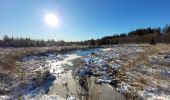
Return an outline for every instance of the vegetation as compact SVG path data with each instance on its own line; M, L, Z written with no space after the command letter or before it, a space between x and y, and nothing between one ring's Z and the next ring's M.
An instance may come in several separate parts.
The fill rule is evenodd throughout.
M0 47L37 47L54 46L64 46L81 45L93 45L91 46L98 45L110 45L124 43L148 43L152 44L161 43L170 43L170 25L166 25L163 29L159 28L150 28L137 29L132 31L128 33L116 34L112 36L107 36L100 39L96 39L96 40L93 39L84 41L72 42L66 42L62 40L58 41L52 40L46 40L48 41L42 40L33 40L29 38L17 38L9 37L6 35L4 36L2 40L0 40Z
M107 36L100 39L98 39L94 40L94 39L82 42L81 41L82 46L84 44L89 45L87 44L96 45L109 45L125 43L148 43L152 44L161 43L170 43L170 25L166 25L163 29L159 28L149 28L151 27L147 28L137 29L132 31L128 33L116 34L112 36Z

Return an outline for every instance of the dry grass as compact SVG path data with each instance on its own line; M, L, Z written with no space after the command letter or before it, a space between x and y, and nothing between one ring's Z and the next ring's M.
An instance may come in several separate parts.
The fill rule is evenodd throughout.
M161 54L167 53L170 52L170 45L168 44L157 44L159 45L155 45L143 48L143 52L139 53L136 57L131 60L127 60L126 59L128 59L128 56L124 56L123 61L125 58L126 64L122 67L121 71L119 71L118 76L122 82L123 81L126 82L131 85L133 89L132 89L131 93L126 95L127 99L132 100L130 99L135 99L137 95L137 92L138 91L141 91L145 88L143 87L150 86L152 84L151 81L154 80L159 84L158 81L163 80L158 73L151 73L148 75L145 74L140 72L141 69L138 68L138 65L146 66L146 70L151 68L158 70L156 69L161 69L161 67L166 66L168 65L166 63L158 65L156 63L152 64L150 64L149 60L156 56L156 55ZM126 72L135 73L133 74L135 75L131 76L126 75ZM128 80L128 79L130 76L132 80ZM132 91L135 90L136 90L136 91ZM141 66L140 68L142 68ZM134 95L135 93L136 95Z
M85 84L87 88L88 89L85 89L79 85L78 86L77 91L76 91L78 95L76 96L79 97L79 100L99 100L99 96L98 85L94 84L93 81L95 81L91 78L85 78L84 81L85 79Z

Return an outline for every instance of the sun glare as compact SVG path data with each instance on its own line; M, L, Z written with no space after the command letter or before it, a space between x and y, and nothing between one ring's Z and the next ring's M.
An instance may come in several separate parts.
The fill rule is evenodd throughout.
M45 21L48 25L53 27L58 25L59 23L58 19L56 15L52 13L48 14L46 14L45 17Z

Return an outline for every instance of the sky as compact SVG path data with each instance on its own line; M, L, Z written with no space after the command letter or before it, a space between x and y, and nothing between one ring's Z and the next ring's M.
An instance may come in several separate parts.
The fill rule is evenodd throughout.
M163 27L167 24L170 24L170 0L0 0L0 39L6 34L10 36L19 37L28 37L34 39L46 39L44 40L50 39L70 41L77 41L90 39L94 38L95 39L116 34L125 33L138 28L155 27ZM51 13L55 14L59 22L57 26L53 27L47 24L44 17Z

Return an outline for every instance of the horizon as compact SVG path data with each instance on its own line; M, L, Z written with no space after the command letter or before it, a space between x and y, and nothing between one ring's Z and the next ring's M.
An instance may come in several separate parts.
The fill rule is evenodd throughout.
M169 5L170 1L166 0L162 1L163 0L151 0L147 1L141 0L135 1L137 0L110 0L104 1L92 0L94 1L88 0L85 1L81 0L66 1L60 0L49 0L48 2L44 0L31 1L13 0L2 0L0 4L0 37L3 37L5 35L16 37L21 37L25 38L27 37L33 39L44 39L46 40L51 39L69 41L81 41L100 38L116 34L126 33L139 28L148 28L146 27L156 28L158 27L163 28L165 25L170 23L170 15L169 13L170 9ZM51 15L51 13L55 15L45 20L45 16ZM54 19L47 22L45 21L52 18ZM55 19L56 23L53 23Z

